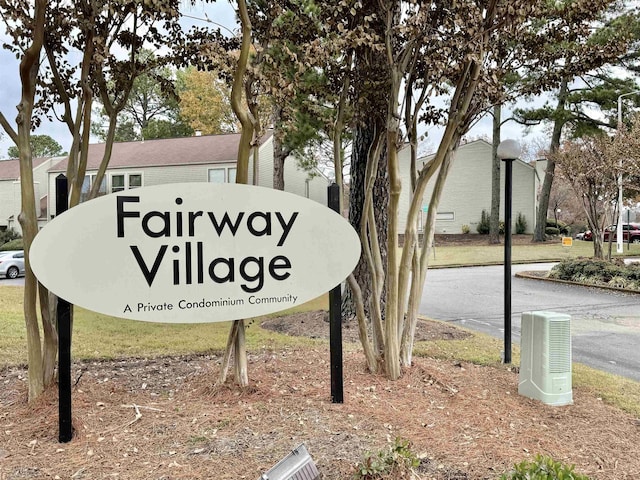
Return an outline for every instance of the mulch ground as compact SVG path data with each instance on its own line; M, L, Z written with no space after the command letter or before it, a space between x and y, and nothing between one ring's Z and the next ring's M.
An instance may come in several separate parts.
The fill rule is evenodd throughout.
M191 356L76 363L73 369L73 410L75 434L71 443L58 443L57 393L52 390L32 405L26 404L26 371L19 366L0 370L0 479L256 479L299 444L304 443L324 479L349 479L367 451L379 452L399 437L409 440L422 461L413 478L441 480L495 479L515 463L541 453L576 466L576 471L601 480L640 479L640 420L610 406L587 390L574 388L574 405L554 407L517 395L518 374L504 366L489 367L432 358L419 358L395 383L365 371L363 358L357 349L344 349L344 404L330 403L329 346L272 351L267 349L251 354L249 367L250 387L243 390L233 385L215 386L221 358L214 356ZM291 334L328 336L328 323L319 311L283 318L264 325ZM419 334L428 338L456 338L460 333L438 322L424 322ZM354 338L345 332L345 342Z

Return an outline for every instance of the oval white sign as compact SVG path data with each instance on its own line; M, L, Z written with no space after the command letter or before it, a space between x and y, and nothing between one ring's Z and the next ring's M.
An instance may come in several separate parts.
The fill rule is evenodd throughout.
M233 184L188 183L162 185L130 190L97 198L73 208L52 220L37 234L30 251L30 264L39 281L57 295L72 303L100 313L137 320L172 323L193 323L225 321L258 316L294 307L325 293L337 285L352 272L360 256L360 241L355 231L345 219L327 207L298 195L261 187Z

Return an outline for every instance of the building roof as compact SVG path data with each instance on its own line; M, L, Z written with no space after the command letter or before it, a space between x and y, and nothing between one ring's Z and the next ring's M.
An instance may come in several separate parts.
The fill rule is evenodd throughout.
M19 180L20 176L20 168L19 159L10 159L8 160L0 160L0 180L10 180L15 181ZM46 161L50 159L49 157L42 157L40 158L34 158L32 163L34 169Z
M127 168L135 168L195 164L228 163L236 163L240 134L229 134L211 135L176 138L114 143L108 169ZM87 171L97 170L102 160L105 150L106 143L90 144L88 150ZM50 172L66 171L67 158L53 167ZM272 134L269 133L262 138L262 144Z

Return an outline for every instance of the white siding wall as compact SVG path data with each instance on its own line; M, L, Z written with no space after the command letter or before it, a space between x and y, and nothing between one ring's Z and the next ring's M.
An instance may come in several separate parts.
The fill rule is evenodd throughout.
M18 221L18 216L21 210L21 188L19 180L4 180L0 182L0 226L12 228L21 234L21 227ZM36 213L39 217L40 211L40 199L47 194L48 169L51 168L52 164L60 160L60 158L47 160L33 169L34 181L34 191L36 206ZM13 216L13 220L9 222L10 216Z
M453 220L440 220L436 222L436 233L462 233L462 225L468 225L471 232L477 233L476 227L480 219L482 210L490 211L491 195L491 147L483 142L474 142L459 149L453 159L442 195L438 211L441 214L453 213ZM436 175L428 184L427 192L423 204L428 206Z
M398 225L399 233L404 234L406 223L406 219L410 205L411 200L410 191L411 187L410 172L411 151L408 145L398 151L398 159L400 167L401 184L401 194L399 200Z
M269 188L273 188L273 167L274 163L273 144L273 136L270 136L259 149L258 172L258 180L257 185ZM253 183L253 164L251 161L250 176L250 183Z
M296 161L294 158L290 158L285 161L291 163L290 167L285 169L285 190L298 195L309 198L325 205L327 204L327 188L329 184L325 176L318 176L311 178L307 172L297 168Z
M38 182L41 186L39 192L38 192L40 196L35 198L41 198L47 194L47 189L46 187L49 175L48 170L55 164L59 162L65 158L63 157L54 157L49 159L33 169L34 182Z
M231 164L227 165L217 165L207 164L205 165L187 165L175 166L149 167L142 169L121 169L115 170L111 173L142 173L143 177L143 186L151 186L172 183L208 182L208 170L214 167L235 166Z
M297 167L297 162L293 156L285 160L285 171L284 175L285 191L306 197L308 191L308 198L323 204L327 205L327 188L329 184L328 180L322 175L317 176L310 179L307 172ZM274 163L273 146L273 137L271 137L261 146L259 156L258 185L269 188L273 188L273 167ZM253 173L252 166L250 166L250 183L253 179Z
M513 233L515 233L515 224L519 213L523 214L525 218L527 226L526 233L533 233L535 222L536 198L536 191L535 170L529 165L520 161L513 161L512 207ZM502 188L501 193L501 218L504 217L504 188ZM501 171L501 185L504 187L504 168Z
M9 217L16 214L16 211L19 211L20 200L19 193L17 199L14 185L14 180L0 180L0 227L8 227Z
M5 180L0 182L0 226L14 229L17 233L22 234L21 226L18 220L18 216L22 210L21 185L19 180ZM36 216L38 217L40 213L40 204L39 200L44 187L34 181L34 188Z
M55 198L55 179L61 172L57 172L48 174L47 189L47 206L48 210L47 214L48 216L48 220L52 219L56 215L55 208L56 203Z
M461 234L463 225L468 225L471 233L476 233L483 209L490 213L491 205L491 145L483 141L475 141L460 147L451 165L446 183L442 193L438 213L442 218L436 221L436 233ZM513 165L513 201L512 214L514 226L519 211L523 214L527 222L527 233L532 233L535 220L535 203L536 189L534 168L520 161L515 161ZM404 230L409 201L409 154L401 154L403 186L400 215L400 229ZM430 200L437 173L428 184L422 204L427 207ZM504 165L501 169L501 197L500 218L504 219L504 176L505 170ZM421 223L426 219L426 214L422 214ZM425 162L423 158L420 165Z

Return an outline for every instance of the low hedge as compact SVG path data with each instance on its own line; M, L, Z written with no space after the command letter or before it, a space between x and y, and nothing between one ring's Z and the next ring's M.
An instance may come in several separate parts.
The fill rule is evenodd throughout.
M548 277L558 279L592 285L616 287L640 291L640 263L632 263L626 266L622 260L615 260L611 262L604 260L593 259L580 257L580 258L564 260L553 267Z
M23 240L22 238L18 238L10 241L0 246L0 251L22 250L23 250Z

